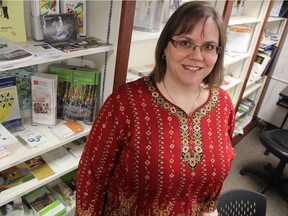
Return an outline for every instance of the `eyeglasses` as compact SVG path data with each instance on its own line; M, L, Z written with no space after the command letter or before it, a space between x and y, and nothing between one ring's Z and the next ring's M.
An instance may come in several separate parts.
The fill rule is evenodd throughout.
M220 54L222 50L222 48L212 43L205 43L201 45L197 45L193 43L189 40L185 39L176 41L177 40L171 39L170 40L171 42L174 47L180 51L188 53L189 51L190 53L192 48L193 52L196 48L197 47L199 47L202 53L202 54L215 55Z

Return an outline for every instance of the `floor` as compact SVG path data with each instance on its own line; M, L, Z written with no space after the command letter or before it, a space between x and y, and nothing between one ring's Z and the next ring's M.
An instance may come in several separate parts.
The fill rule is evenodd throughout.
M270 153L268 156L264 155L265 149L263 145L260 142L258 138L261 132L265 129L262 128L264 127L256 126L239 142L234 147L238 155L234 159L231 171L223 186L224 191L236 188L243 188L253 190L258 190L264 182L263 180L254 176L250 175L242 175L238 172L244 167L252 167L261 170L269 162L275 167L280 160ZM267 198L267 216L288 216L288 202L284 201L274 188L270 188L265 194ZM284 172L284 176L288 176L288 167L287 165Z

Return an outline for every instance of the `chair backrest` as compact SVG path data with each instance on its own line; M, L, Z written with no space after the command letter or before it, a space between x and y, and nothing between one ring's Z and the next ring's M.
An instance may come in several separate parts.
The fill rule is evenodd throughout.
M266 214L266 206L267 202L266 197L262 194L255 191L253 191L242 189L232 189L234 190L226 191L222 194L220 196L217 206L218 215L221 216L265 216Z

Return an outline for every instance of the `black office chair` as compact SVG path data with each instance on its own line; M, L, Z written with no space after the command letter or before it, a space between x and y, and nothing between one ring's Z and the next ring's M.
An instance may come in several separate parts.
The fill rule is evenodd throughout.
M288 130L284 129L273 129L275 130L265 131L260 135L260 140L262 144L266 147L266 154L268 151L280 159L280 161L274 170L270 163L264 167L266 172L262 172L251 168L245 168L240 171L241 174L244 175L247 173L253 174L261 178L266 180L266 184L261 187L257 192L264 193L272 186L275 186L278 190L283 198L288 202L288 188L285 187L288 183L288 179L281 178L286 164L288 161Z
M221 216L265 216L266 212L266 206L267 202L266 197L262 194L255 191L252 191L244 189L232 189L234 190L227 191L220 195L220 197L217 206L218 215Z

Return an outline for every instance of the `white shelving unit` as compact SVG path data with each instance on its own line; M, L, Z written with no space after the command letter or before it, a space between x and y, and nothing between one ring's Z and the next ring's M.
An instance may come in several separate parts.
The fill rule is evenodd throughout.
M283 37L283 32L285 28L286 24L286 18L278 17L268 17L266 22L261 21L260 25L259 26L264 29L262 37L261 43L269 45L279 46L280 39ZM257 114L256 112L263 92L265 87L265 83L266 83L268 79L267 76L262 76L260 79L255 82L250 82L248 81L243 87L244 89L243 94L241 99L245 99L246 98L252 100L255 104L250 111L246 114L246 118L251 120L241 125L244 128L252 122ZM266 7L265 5L269 6L270 2L271 1L264 1L262 7ZM258 50L258 46L257 46L253 49ZM274 37L272 41L270 37L270 36ZM273 8L273 2L271 2L272 6ZM249 63L253 65L254 62ZM266 16L268 16L267 12L266 11ZM261 18L262 21L265 18Z
M47 66L52 63L58 63L71 58L78 58L92 60L95 64L97 70L101 72L101 96L102 102L111 94L113 87L115 64L116 66L116 53L118 42L118 35L120 23L122 1L97 1L87 0L87 35L96 37L112 45L108 45L89 49L67 53L47 58L35 58L31 60L12 65L7 68L0 68L0 71L3 71L33 65L39 65L39 72L46 72ZM88 135L92 126L79 122L83 126L84 130L67 139L62 140L52 133L51 129L46 126L40 125L36 126L38 130L48 137L48 141L34 148L30 148L27 144L18 137L19 131L14 134L18 140L18 143L7 147L10 153L10 155L0 159L0 171L1 171L37 156L58 148L72 141L82 137ZM69 164L54 170L54 174L42 180L33 180L11 189L5 190L0 193L0 206L1 206L19 197L52 181L77 168L80 159L76 159ZM26 30L28 38L31 37L30 6L30 1L24 1ZM30 123L29 115L25 115L25 129L33 128ZM42 42L38 42L28 39L28 42L19 44L21 46L25 46ZM64 121L58 120L56 127ZM11 10L17 10L16 7Z
M245 91L247 79L251 69L251 64L253 64L255 52L258 48L257 46L260 40L267 15L271 1L263 0L256 1L252 0L246 0L244 6L242 14L233 15L227 14L223 14L223 18L228 22L228 26L247 26L253 29L247 52L245 53L225 53L224 61L225 75L229 75L236 79L228 85L222 86L230 95L235 106L238 106L241 100L246 97L251 95L256 96L257 102L262 89L263 81L258 82L249 86L249 90ZM154 63L154 52L157 40L161 32L153 33L137 31L133 30L128 68L152 64ZM221 14L223 13L226 4L231 6L232 1L224 1L212 0L211 3L215 5L216 10ZM283 19L279 18L271 18L269 23L276 22L283 22ZM131 80L136 78L134 74L128 73L128 78ZM278 30L271 27L271 31L276 32L282 31L280 26ZM255 108L250 114L254 115ZM139 58L140 55L146 58ZM256 94L257 91L260 94Z

